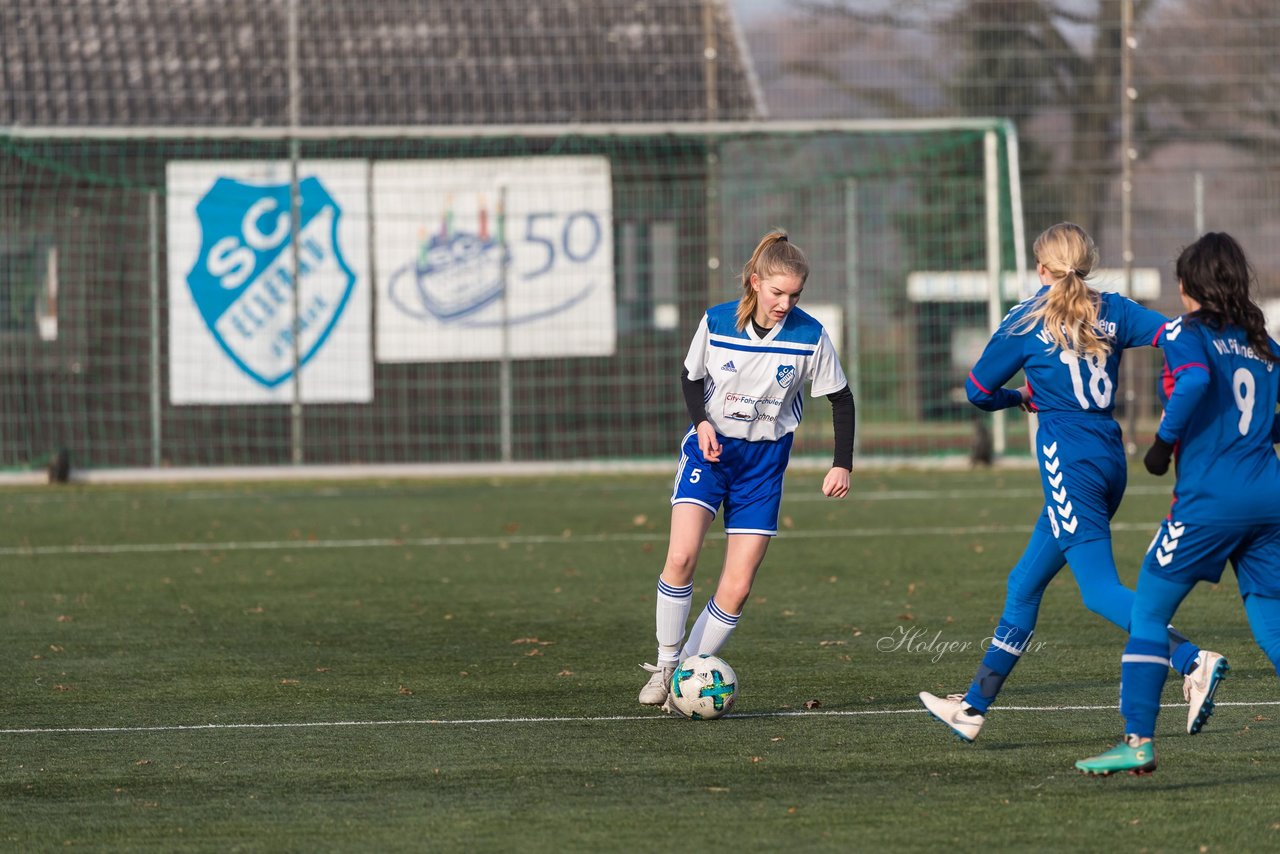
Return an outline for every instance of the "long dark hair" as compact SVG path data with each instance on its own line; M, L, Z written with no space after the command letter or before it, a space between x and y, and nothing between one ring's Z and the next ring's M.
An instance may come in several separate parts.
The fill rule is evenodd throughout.
M1243 328L1250 345L1259 357L1270 362L1280 362L1280 357L1272 350L1263 312L1250 298L1250 288L1255 276L1242 248L1229 234L1211 231L1183 250L1177 260L1175 270L1184 292L1200 304L1200 308L1188 316L1189 320L1203 323L1217 331L1229 324Z

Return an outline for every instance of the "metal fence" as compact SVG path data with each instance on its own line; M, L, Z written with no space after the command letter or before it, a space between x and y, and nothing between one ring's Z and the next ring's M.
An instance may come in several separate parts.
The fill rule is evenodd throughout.
M974 425L962 392L965 371L993 320L1017 295L1021 244L1015 135L1004 121L940 121L454 129L446 132L190 132L177 129L85 133L23 132L0 139L0 212L9 296L0 337L0 466L29 468L64 447L82 467L175 467L231 465L504 462L669 457L686 422L678 381L683 352L704 308L740 295L739 269L766 230L785 227L814 265L802 305L830 327L858 398L860 454L918 456L966 453ZM829 454L830 421L821 398L811 405L799 439L799 453Z

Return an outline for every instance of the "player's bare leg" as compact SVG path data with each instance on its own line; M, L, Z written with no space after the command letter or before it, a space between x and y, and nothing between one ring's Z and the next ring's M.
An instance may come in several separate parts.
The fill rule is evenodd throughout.
M733 631L750 592L756 574L765 556L771 537L757 534L730 534L727 538L725 560L716 593L696 620L687 640L681 658L703 653L716 654L724 645Z
M656 600L656 632L658 643L657 664L643 664L642 668L650 674L639 694L639 702L644 705L664 705L668 695L670 678L678 662L681 643L691 606L692 580L704 538L715 516L701 505L682 503L673 505L668 553L658 585Z
M715 515L699 504L683 503L672 506L671 524L668 550L661 578L663 582L674 587L683 587L691 583L706 535Z

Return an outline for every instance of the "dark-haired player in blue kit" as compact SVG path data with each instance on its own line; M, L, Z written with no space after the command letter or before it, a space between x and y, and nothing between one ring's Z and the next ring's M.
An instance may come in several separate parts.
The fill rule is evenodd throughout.
M1280 347L1267 335L1263 314L1249 296L1252 274L1243 250L1228 234L1208 233L1182 252L1175 265L1186 314L1167 323L1160 340L1174 385L1153 445L1143 460L1152 474L1165 475L1176 448L1177 472L1172 509L1149 547L1139 576L1128 637L1122 658L1121 711L1125 721L1125 738L1114 749L1075 764L1088 774L1148 773L1157 767L1153 736L1168 663L1162 630L1197 581L1218 582L1228 561L1233 565L1249 622L1257 642L1280 673L1280 464L1273 445L1277 437L1276 406L1280 398ZM1204 675L1209 709L1218 683L1228 670L1225 660Z
M1010 310L969 375L967 389L970 402L988 411L1020 406L1038 413L1037 453L1045 501L1024 554L1009 575L1003 612L968 692L941 697L924 691L919 696L926 709L964 741L973 742L985 722L985 715L1025 649L1035 629L1041 599L1049 583L1065 565L1070 564L1086 607L1127 630L1134 593L1120 583L1111 548L1110 520L1120 505L1127 481L1127 463L1120 426L1111 415L1122 349L1153 345L1167 318L1117 294L1096 291L1084 282L1098 260L1090 235L1073 223L1059 223L1041 233L1034 245L1041 291ZM1202 650L1169 627L1162 648L1165 662L1184 675L1222 657ZM1202 725L1202 695L1191 692L1193 733ZM1016 390L1002 387L1021 369L1027 384Z

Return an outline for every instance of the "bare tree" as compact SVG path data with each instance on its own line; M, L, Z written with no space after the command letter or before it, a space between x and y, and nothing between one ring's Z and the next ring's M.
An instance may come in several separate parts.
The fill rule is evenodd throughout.
M799 8L847 34L854 43L884 38L886 33L927 37L930 46L925 67L937 97L895 88L891 80L871 85L845 78L839 65L822 57L791 63L790 72L815 77L840 87L870 112L895 116L952 115L1000 115L1016 121L1025 144L1025 172L1061 214L1095 233L1100 229L1112 183L1119 170L1121 23L1121 0L1100 0L1091 7L1072 0L1029 0L1013 3L1002 0L901 0L873 5L863 0L799 0ZM1155 0L1133 0L1135 22L1143 19L1155 4Z
M1184 0L1150 21L1139 48L1137 68L1145 106L1140 129L1144 140L1151 147L1172 141L1224 143L1252 154L1274 154L1280 139L1280 64L1276 58L1276 46L1280 38L1280 13L1274 0Z

